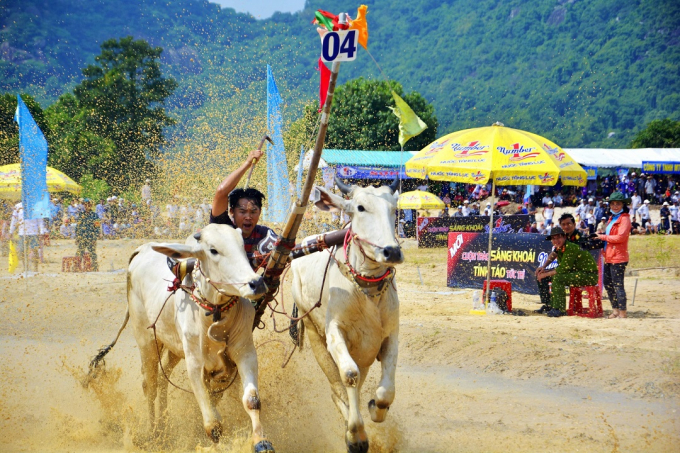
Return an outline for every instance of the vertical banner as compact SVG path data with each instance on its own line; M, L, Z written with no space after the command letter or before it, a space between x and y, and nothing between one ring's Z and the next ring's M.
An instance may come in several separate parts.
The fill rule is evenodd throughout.
M281 109L282 101L272 73L271 67L267 64L267 128L274 143L273 147L267 142L268 208L268 220L274 222L285 222L291 203L290 183L288 177L288 171L282 133L282 120Z
M17 107L14 119L17 123L19 128L19 143L21 163L22 189L22 202L25 219L50 218L49 197L46 180L46 173L48 146L44 136L21 97L17 95Z
M324 188L328 190L332 190L334 186L334 184L335 168L330 166L328 167L323 168L322 173L322 177L324 184Z

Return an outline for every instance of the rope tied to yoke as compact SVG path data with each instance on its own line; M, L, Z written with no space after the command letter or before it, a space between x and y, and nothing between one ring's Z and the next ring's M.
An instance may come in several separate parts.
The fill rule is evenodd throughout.
M221 314L229 310L240 300L239 296L228 295L220 288L208 277L202 271L199 260L193 261L188 260L184 261L179 261L171 267L174 277L170 284L167 288L169 294L163 303L154 322L146 329L152 329L155 343L159 366L165 379L174 387L189 394L194 392L185 389L172 382L164 369L161 358L161 352L157 337L156 325L169 299L180 289L186 293L197 305L206 311L205 316L212 316L214 324L221 320ZM227 302L223 304L213 304L204 297L195 283L199 273L209 285L210 284L218 293L224 296L228 296ZM220 393L226 390L233 384L236 374L232 380L225 388L210 391L213 393ZM186 285L181 282L191 272L192 280L192 285ZM243 285L247 283L232 283L229 285ZM226 284L221 282L216 282L219 284ZM198 293L198 296L193 293Z

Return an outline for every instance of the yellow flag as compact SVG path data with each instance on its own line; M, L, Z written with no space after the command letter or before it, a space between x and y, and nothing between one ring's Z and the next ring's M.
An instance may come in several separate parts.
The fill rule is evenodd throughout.
M8 271L9 273L13 273L17 266L19 262L19 261L15 245L13 240L9 240L9 250L8 267Z
M406 142L411 138L418 135L426 129L427 125L417 116L406 102L398 95L393 91L391 92L396 104L396 108L390 107L395 115L399 118L400 122L399 127L399 142L403 149Z
M358 41L366 50L367 49L368 31L366 18L367 6L362 4L358 9L356 19L352 20L349 29L357 29L359 34Z

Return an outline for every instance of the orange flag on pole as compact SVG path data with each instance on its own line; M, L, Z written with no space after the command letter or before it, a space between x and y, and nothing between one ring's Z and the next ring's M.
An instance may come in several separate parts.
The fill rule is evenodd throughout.
M361 5L358 9L356 19L352 20L349 29L354 29L358 31L359 35L358 40L361 45L367 50L368 33L367 20L366 22L367 5Z

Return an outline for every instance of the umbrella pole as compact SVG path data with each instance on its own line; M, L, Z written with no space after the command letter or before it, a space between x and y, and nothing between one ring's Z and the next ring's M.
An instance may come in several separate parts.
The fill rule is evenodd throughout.
M486 293L485 302L487 308L489 306L490 294L491 260L492 243L493 223L493 210L494 204L495 184L495 180L492 175L491 207L490 212L489 230L488 237L488 260L487 264Z

